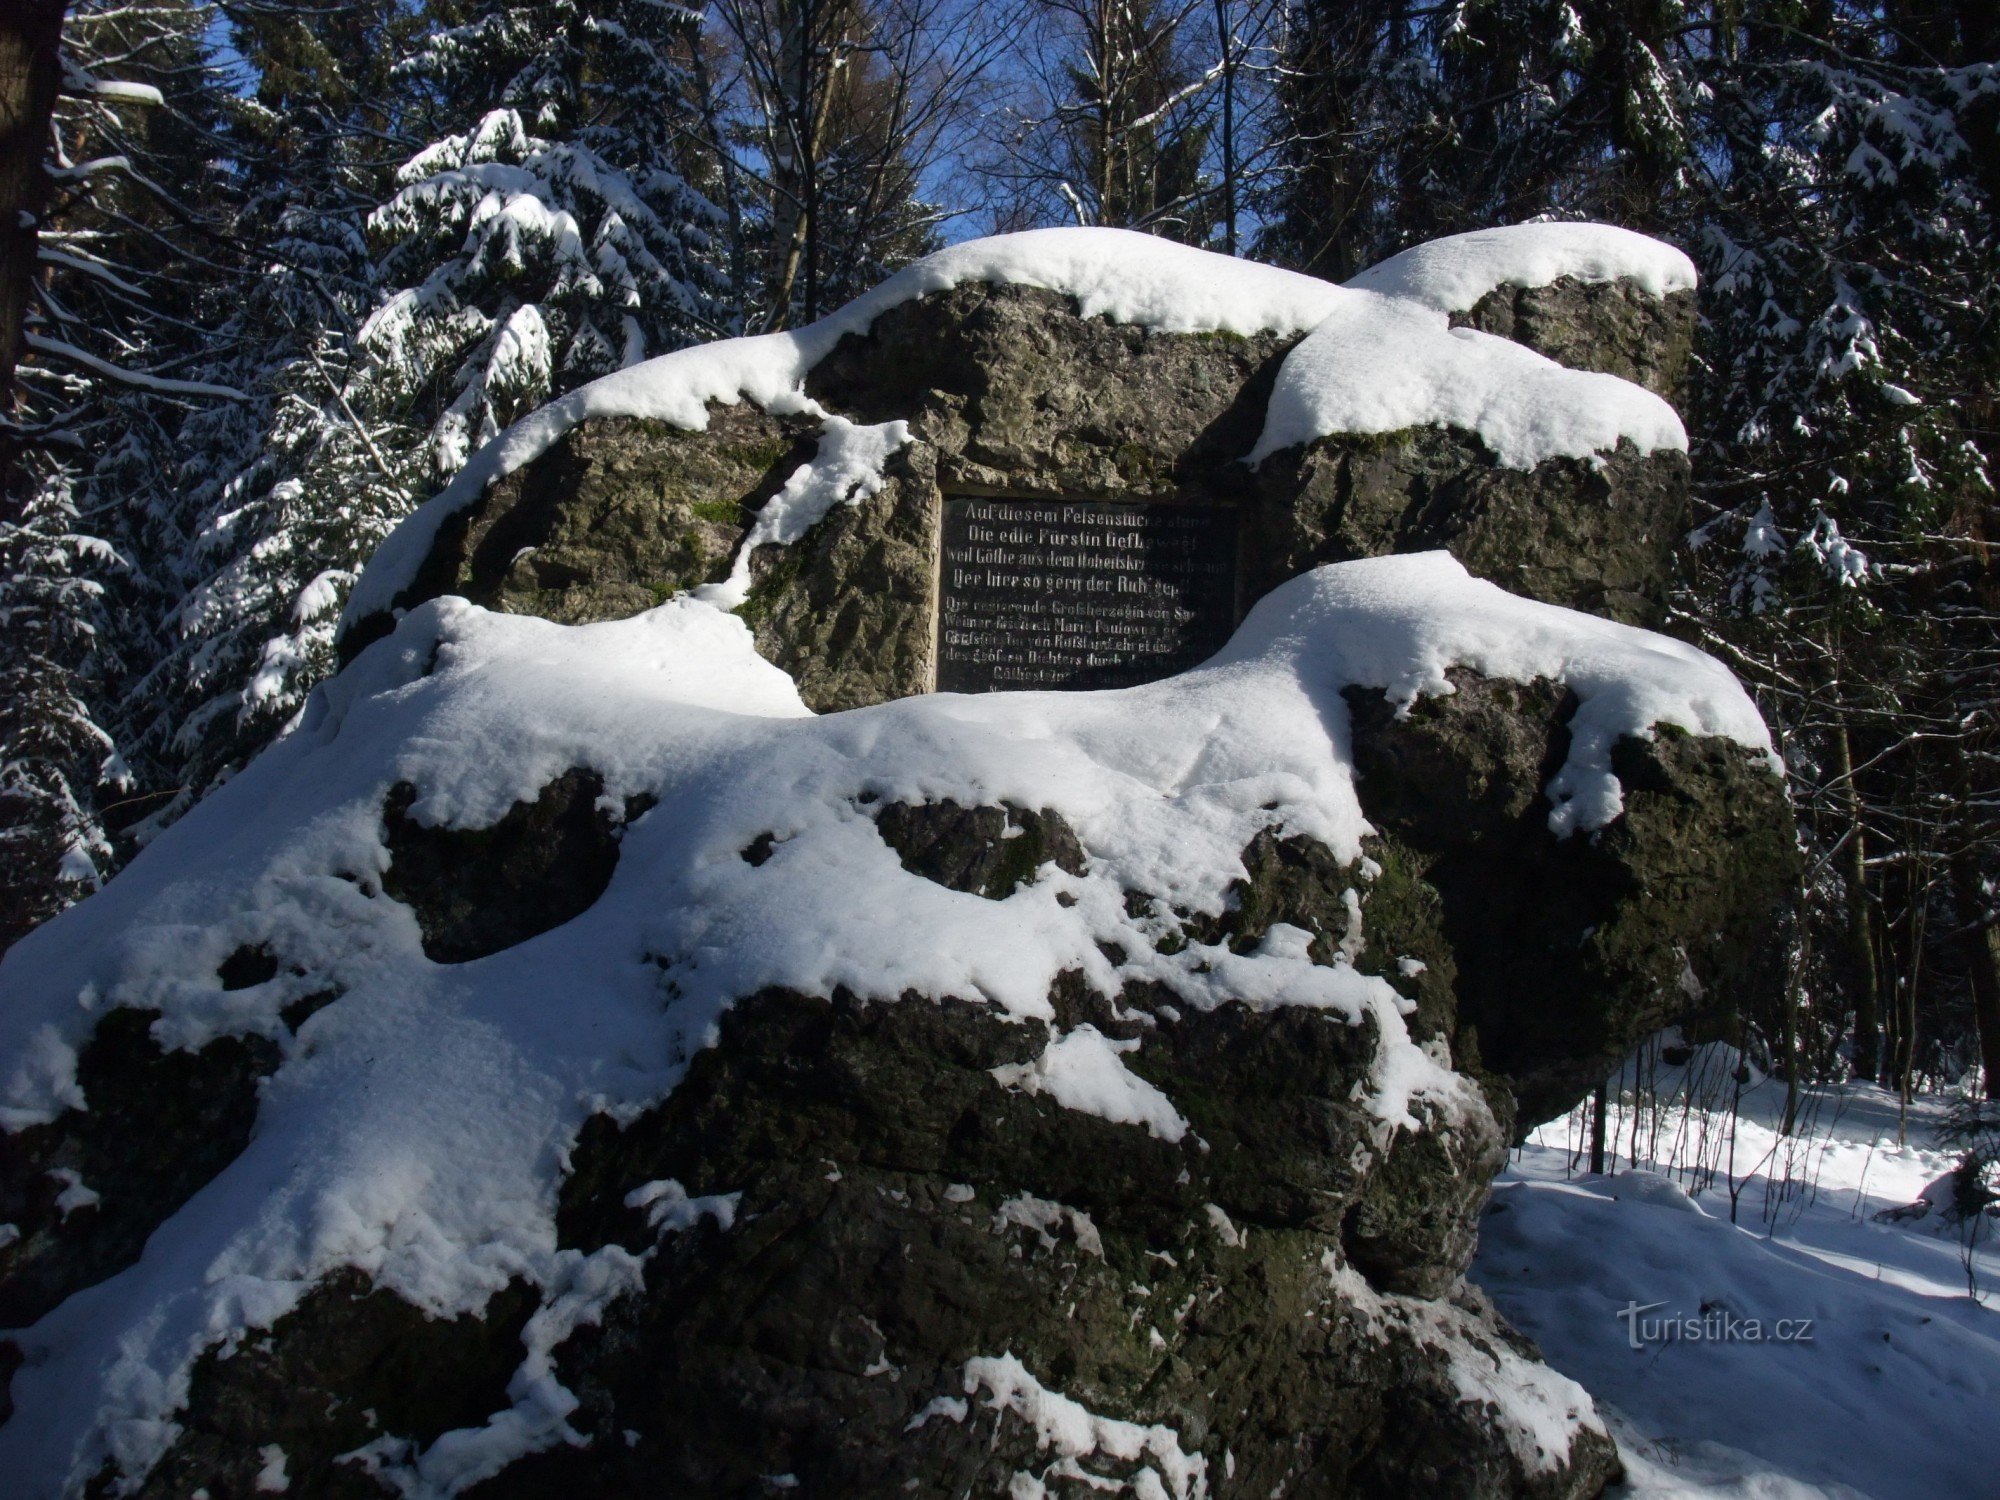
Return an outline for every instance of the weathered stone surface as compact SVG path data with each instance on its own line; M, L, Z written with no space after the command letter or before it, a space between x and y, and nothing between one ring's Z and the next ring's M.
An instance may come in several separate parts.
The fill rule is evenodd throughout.
M1567 752L1567 692L1455 674L1453 695L1421 700L1399 720L1376 693L1349 694L1360 794L1378 833L1367 862L1344 865L1313 840L1260 833L1220 914L1180 913L1187 940L1253 952L1280 922L1306 931L1313 959L1378 973L1412 1000L1407 1029L1484 1086L1450 1108L1420 1104L1421 1130L1388 1131L1367 1107L1380 1041L1373 1024L1303 1007L1194 1009L1165 990L1137 984L1110 998L1065 974L1050 996L1053 1021L1010 1021L983 1003L766 992L736 1002L675 1091L637 1119L593 1118L568 1154L556 1225L566 1249L644 1256L644 1281L557 1347L555 1375L580 1403L568 1421L587 1444L556 1443L508 1465L468 1493L488 1497L761 1496L781 1474L813 1497L993 1493L1054 1463L1030 1426L965 1385L971 1361L1013 1355L1040 1383L1102 1416L1164 1427L1207 1464L1213 1492L1307 1496L1591 1497L1617 1473L1610 1444L1585 1430L1565 1459L1528 1463L1504 1414L1463 1398L1453 1362L1505 1360L1516 1381L1537 1357L1463 1282L1487 1190L1516 1122L1547 1117L1581 1093L1639 1035L1691 1003L1690 976L1716 989L1757 982L1790 851L1775 780L1735 748L1675 735L1616 747L1627 813L1593 839L1555 840L1541 789ZM177 1438L142 1494L251 1493L270 1446L283 1447L293 1496L381 1494L357 1448L393 1462L505 1408L537 1293L511 1284L478 1315L435 1320L350 1272L316 1288L266 1335L198 1363ZM517 942L601 893L617 853L597 778L577 770L479 833L422 830L391 799L391 862L437 956ZM1003 902L1044 869L1083 870L1089 852L1055 812L943 803L869 806L879 834L912 871L971 896ZM1008 1086L1005 1075L1085 1025L1125 1046L1124 1065L1171 1098L1189 1126L1176 1141ZM694 1195L739 1194L733 1225L655 1230L627 1196L668 1177ZM274 954L243 948L221 965L224 983L267 983L282 967ZM935 1398L970 1398L964 1421L924 1414ZM754 865L772 855L769 835L740 851Z
M1010 806L965 808L949 801L931 804L889 803L874 814L878 830L908 870L951 888L996 900L1005 898L1049 862L1073 874L1083 873L1084 851L1066 821L1052 809L1037 811Z
M892 459L881 492L835 511L794 547L762 549L744 610L761 653L793 675L808 706L825 713L929 690L932 682L941 500L945 493L1013 493L1238 503L1248 491L1248 472L1238 461L1262 427L1263 401L1290 340L1166 335L1075 316L1069 299L1035 289L974 285L908 303L883 315L866 337L849 337L812 371L807 393L859 423L910 419L914 441Z
M846 338L809 376L807 393L861 422L917 417L918 436L937 451L936 483L953 493L997 492L1133 499L1234 500L1244 494L1247 472L1239 462L1261 433L1269 389L1294 338L1166 334L1076 315L1071 299L1038 289L977 284L920 299L883 313L867 336Z
M1536 1357L1462 1282L1488 1186L1516 1122L1543 1119L1577 1098L1634 1039L1690 1004L1688 974L1716 989L1756 983L1785 884L1789 843L1775 781L1737 749L1673 734L1616 747L1627 812L1595 838L1554 839L1541 789L1567 753L1567 692L1455 673L1453 695L1421 700L1399 720L1376 693L1349 694L1373 868L1341 864L1311 839L1259 835L1221 915L1185 914L1188 939L1251 952L1279 922L1310 932L1313 957L1383 975L1414 1002L1406 1025L1487 1086L1453 1114L1427 1107L1422 1131L1385 1132L1364 1103L1379 1041L1371 1027L1307 1009L1198 1011L1143 985L1110 1000L1066 975L1051 996L1054 1023L1008 1021L983 1004L764 993L736 1003L673 1095L634 1121L594 1118L571 1153L557 1218L561 1243L587 1255L613 1245L647 1258L644 1282L558 1348L557 1375L582 1403L570 1421L588 1445L559 1444L516 1462L471 1492L486 1497L767 1494L773 1474L823 1497L996 1492L1053 1462L1025 1423L975 1399L966 1420L913 1422L936 1397L964 1398L968 1361L1012 1353L1043 1384L1103 1415L1171 1428L1185 1451L1235 1468L1225 1492L1311 1496L1589 1496L1616 1473L1609 1445L1585 1434L1565 1464L1524 1465L1497 1414L1462 1400L1450 1360ZM268 1442L286 1447L295 1495L374 1493L349 1451L371 1442L404 1453L500 1408L532 1294L513 1287L477 1318L430 1322L356 1280L321 1289L247 1353L203 1360L180 1437L149 1493L238 1486ZM869 809L884 839L913 871L966 893L1003 901L1046 864L1077 870L1088 855L1060 816L1013 807L891 803ZM1134 1047L1125 1064L1176 1102L1191 1128L1172 1142L1003 1085L1005 1070L1035 1060L1054 1034L1087 1025ZM627 1195L667 1177L694 1195L741 1193L733 1226L656 1232ZM423 1401L374 1399L415 1362L424 1368ZM596 788L577 785L549 806L592 807Z
M1377 834L1357 863L1278 828L1256 835L1221 912L1170 911L1143 889L1124 893L1166 955L1199 943L1255 953L1281 924L1304 930L1315 963L1351 963L1404 995L1409 1036L1471 1084L1400 1131L1369 1112L1383 1045L1376 1023L1300 1006L1200 1008L1150 983L1107 997L1070 972L1052 986L1049 1020L1012 1020L976 1000L765 992L737 999L671 1093L638 1116L594 1116L563 1159L556 1231L567 1252L642 1260L644 1277L554 1350L579 1443L551 1441L466 1492L491 1499L631 1495L860 1497L1021 1493L1058 1458L967 1372L1000 1355L1095 1414L1160 1427L1207 1466L1211 1495L1593 1497L1618 1471L1608 1440L1586 1428L1566 1455L1527 1456L1505 1413L1464 1396L1453 1362L1505 1366L1500 1385L1544 1377L1535 1354L1463 1281L1490 1181L1516 1131L1566 1109L1642 1035L1708 1001L1769 991L1794 854L1779 784L1740 748L1668 732L1615 747L1626 812L1596 835L1555 839L1543 790L1566 756L1574 698L1554 684L1493 682L1467 672L1399 718L1377 692L1348 693L1358 793ZM1173 336L1083 318L1053 293L976 284L902 305L819 362L806 393L856 423L911 422L878 492L836 509L795 545L760 549L742 617L814 709L843 709L929 690L945 496L1036 495L1233 507L1239 517L1240 606L1317 563L1441 546L1516 592L1640 623L1658 619L1686 498L1679 455L1503 470L1470 435L1439 429L1324 441L1245 467L1287 339ZM270 1445L283 1447L293 1497L381 1494L358 1450L393 1464L504 1409L541 1292L516 1280L473 1317L432 1318L352 1271L325 1281L264 1335L199 1361L176 1439L143 1494L253 1493ZM621 617L724 572L754 509L816 452L817 423L716 406L705 434L629 420L587 422L448 526L404 606L444 592L568 622ZM433 961L485 956L571 919L603 895L635 805L612 807L596 774L575 769L481 831L422 827L404 785L384 805L385 894L411 906ZM1050 808L861 800L905 869L977 901L1037 900L1029 885L1092 868L1076 829ZM1494 294L1461 321L1671 391L1686 363L1687 301L1566 284ZM1186 1118L1185 1135L1110 1122L1020 1085L1054 1040L1089 1026ZM36 1277L69 1252L44 1173L81 1149L58 1120L44 1155L0 1182L30 1216ZM196 1161L211 1176L248 1135L266 1042L215 1086L228 1115ZM732 1218L655 1228L629 1195L671 1177L694 1196L739 1194ZM245 947L221 966L224 985L270 983L279 955ZM775 828L738 851L754 867L778 849ZM36 1284L30 1314L83 1281ZM1091 1471L1115 1482L1136 1469L1100 1453Z
M762 1496L782 1474L809 1497L992 1494L1056 1461L1026 1424L966 1391L967 1361L1011 1353L1042 1383L1102 1415L1170 1427L1184 1453L1205 1457L1213 1494L1329 1496L1593 1496L1617 1470L1608 1442L1585 1434L1564 1463L1524 1465L1491 1412L1460 1397L1448 1364L1489 1349L1532 1360L1533 1350L1455 1280L1505 1137L1483 1110L1390 1145L1352 1096L1375 1051L1372 1031L1311 1011L1121 1014L1072 985L1060 996L1063 1026L1086 1016L1141 1045L1127 1061L1186 1105L1193 1130L1177 1144L1001 1087L991 1070L1035 1057L1049 1036L1042 1023L1010 1024L984 1006L910 998L884 1005L771 992L738 1003L670 1099L624 1127L598 1117L575 1148L558 1220L563 1243L589 1253L612 1243L648 1258L644 1291L620 1299L558 1350L556 1373L581 1402L569 1419L588 1445L561 1444L516 1463L468 1493L483 1497ZM525 1311L510 1292L479 1322L417 1324L359 1286L320 1291L252 1354L205 1361L162 1495L243 1475L262 1442L284 1443L297 1496L365 1494L335 1454L383 1436L433 1437L445 1411L469 1413L494 1391L504 1339ZM623 1201L633 1187L671 1176L693 1193L742 1193L734 1223L660 1235ZM1432 1214L1369 1239L1368 1184L1408 1151ZM362 1426L363 1395L420 1358L426 1408L384 1399ZM1396 1294L1397 1272L1452 1266L1436 1300ZM970 1396L963 1422L926 1412L934 1398ZM1341 1248L1357 1217L1375 1269ZM334 1401L339 1421L286 1417ZM1100 1456L1096 1472L1133 1471Z
M445 594L460 594L488 607L571 623L625 617L658 604L675 592L724 576L750 516L815 448L812 422L775 419L749 405L714 408L706 431L690 432L659 421L619 418L594 419L570 431L541 457L489 487L477 505L446 522L417 580L395 601L400 609ZM388 617L377 617L348 632L342 643L343 662L389 629Z
M1377 835L1367 847L1380 872L1366 877L1311 840L1258 836L1222 918L1189 920L1191 938L1251 952L1279 920L1313 933L1312 957L1328 964L1344 949L1359 968L1386 978L1417 1005L1407 1023L1418 1042L1448 1039L1457 1068L1483 1079L1503 1128L1520 1134L1574 1106L1646 1036L1677 1019L1730 1028L1781 992L1784 949L1799 876L1792 820L1782 784L1757 753L1662 726L1655 739L1620 738L1611 759L1624 791L1624 814L1596 834L1556 837L1544 789L1567 758L1574 696L1548 681L1519 684L1453 669L1454 694L1420 698L1400 717L1379 691L1348 690L1358 794ZM1448 1173L1441 1170L1404 1200L1418 1206ZM1422 1153L1409 1153L1383 1177L1385 1188Z
M1375 438L1334 437L1272 456L1260 469L1246 592L1258 596L1311 567L1368 556L1446 548L1474 573L1521 595L1651 628L1662 620L1674 571L1673 550L1689 519L1687 460L1681 453L1638 454L1626 446L1597 463L1555 458L1528 472L1498 466L1474 436L1447 429L1425 428Z
M808 706L827 712L931 690L941 514L945 495L1008 495L1233 506L1242 514L1238 613L1282 581L1321 563L1444 546L1476 573L1527 596L1647 625L1662 619L1674 541L1687 527L1687 461L1677 453L1607 455L1601 463L1553 459L1528 472L1503 468L1473 435L1445 428L1323 440L1246 467L1276 374L1295 338L1169 334L1077 315L1071 299L1038 289L977 283L930 295L883 312L867 335L849 335L809 373L807 395L856 422L910 421L913 441L892 458L881 491L835 511L794 546L761 548L744 610L761 652L793 675ZM572 622L620 617L724 572L753 511L814 452L812 422L717 405L703 434L620 418L589 421L448 525L400 607L453 591L484 605ZM1542 289L1501 288L1462 320L1563 359L1672 391L1686 367L1693 303L1683 295L1657 300L1629 285L1561 283ZM389 628L386 615L350 627L341 646L347 657Z
M1681 399L1692 353L1697 311L1693 292L1675 292L1657 299L1627 281L1585 283L1567 277L1542 287L1501 286L1453 322L1517 341L1569 367L1605 372L1633 381L1676 403Z
M939 499L931 477L932 451L914 443L891 458L886 482L877 494L836 510L792 547L761 547L753 566L753 589L740 614L753 629L759 652L792 675L803 700L817 712L831 712L928 691L932 677L933 625Z
M1782 784L1751 751L1661 727L1656 739L1621 738L1611 759L1624 791L1624 814L1594 835L1558 839L1548 830L1544 788L1568 753L1569 695L1550 683L1512 684L1454 671L1455 694L1421 699L1400 719L1379 693L1349 690L1355 761L1364 808L1383 839L1377 857L1390 870L1409 872L1435 893L1440 930L1454 958L1459 1065L1481 1065L1517 1098L1522 1129L1560 1114L1582 1098L1643 1036L1715 998L1726 1011L1778 992L1786 918L1797 887L1796 849Z
M284 1450L286 1495L336 1500L378 1500L386 1491L360 1462L340 1458L389 1434L426 1444L448 1430L476 1426L508 1404L507 1384L521 1358L521 1331L536 1302L531 1289L514 1282L494 1296L479 1316L436 1319L349 1268L319 1283L266 1334L227 1357L213 1349L196 1363L177 1441L134 1494L154 1500L191 1496L205 1490L213 1497L248 1497L271 1490L258 1482L272 1445ZM108 1472L95 1488L110 1491Z

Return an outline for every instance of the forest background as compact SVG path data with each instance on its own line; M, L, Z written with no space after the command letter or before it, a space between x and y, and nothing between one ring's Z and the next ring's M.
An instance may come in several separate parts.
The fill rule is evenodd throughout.
M697 341L804 324L944 242L1058 222L1125 227L1338 279L1425 238L1538 218L1610 220L1680 244L1702 272L1696 365L1686 400L1701 524L1687 536L1671 630L1722 656L1757 693L1789 766L1808 881L1783 1003L1754 1018L1751 1048L1782 1075L2000 1093L2000 509L1994 486L2000 353L2000 7L1978 0L729 0L694 9L660 0L220 0L12 0L0 40L0 948L83 895L282 730L333 664L332 632L348 587L380 538L511 420L595 376Z

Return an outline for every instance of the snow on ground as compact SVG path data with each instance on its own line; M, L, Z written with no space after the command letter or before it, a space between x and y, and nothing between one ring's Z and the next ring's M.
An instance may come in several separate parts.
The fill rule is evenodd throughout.
M1467 1084L1408 1038L1402 999L1379 977L1310 963L1302 933L1277 929L1255 954L1188 942L1167 906L1217 913L1259 829L1311 835L1354 863L1367 828L1353 788L1342 687L1361 681L1408 699L1444 689L1449 665L1568 678L1583 701L1578 722L1641 733L1661 719L1767 746L1755 709L1718 664L1644 632L1505 595L1441 553L1353 562L1302 576L1260 601L1227 649L1204 667L1165 681L1108 692L931 695L815 718L734 616L687 596L627 620L571 627L442 599L419 607L311 699L298 727L156 840L102 892L21 941L0 964L0 1103L12 1128L79 1104L74 1051L108 1006L157 1008L162 1044L193 1047L220 1033L262 1032L285 1049L246 1151L153 1234L138 1265L71 1298L19 1338L29 1358L12 1383L18 1415L0 1431L0 1468L42 1494L82 1480L109 1455L140 1471L166 1447L198 1352L272 1323L333 1267L352 1264L426 1308L452 1315L524 1276L547 1296L508 1411L419 1455L386 1448L368 1457L441 1494L512 1452L561 1439L567 1408L548 1361L552 1346L645 1267L557 1251L552 1210L564 1153L590 1112L639 1110L670 1091L731 1000L766 988L981 999L1006 1016L1051 1018L1050 983L1069 969L1110 995L1133 979L1168 984L1184 1004L1303 1004L1376 1025L1383 1040L1367 1100L1385 1136L1460 1107ZM626 828L610 888L583 916L486 959L441 966L424 957L412 913L381 893L384 797L400 781L417 788L408 815L432 826L481 827L579 765L598 772L613 806L644 792L660 801ZM954 891L905 871L867 811L876 800L944 801L1060 810L1091 855L1081 877L1055 868L1000 902ZM1058 1038L1021 1086L1170 1138L1184 1124L1171 1099L1126 1072L1117 1047L1081 1027ZM261 944L305 972L226 992L216 967L240 945ZM288 1001L332 988L341 995L290 1035L279 1017ZM1615 781L1577 819L1587 829L1616 812ZM1126 910L1131 888L1163 898L1148 914ZM767 834L771 853L754 866L743 853Z
M1629 442L1642 453L1687 447L1684 429L1666 401L1618 377L1569 370L1516 343L1449 325L1449 313L1504 282L1538 286L1565 277L1588 281L1626 279L1657 293L1693 285L1692 265L1679 251L1629 231L1597 224L1528 224L1452 237L1404 253L1343 285L1117 228L1049 228L968 241L915 263L829 316L799 330L726 340L673 352L603 377L529 414L475 454L447 488L411 515L385 542L352 591L344 623L387 609L415 577L444 520L473 503L489 484L532 461L586 419L618 416L656 419L690 430L706 429L708 404L754 403L772 414L806 413L826 419L822 451L759 516L763 541L879 484L879 463L907 434L853 427L805 395L805 377L846 335L863 335L884 312L925 295L974 282L1041 288L1075 298L1080 314L1171 333L1309 334L1285 361L1252 462L1287 447L1337 432L1376 433L1438 423L1476 432L1506 466L1526 468L1556 456L1588 458ZM745 585L739 577L713 598L734 608Z
M1730 1053L1712 1046L1653 1078L1666 1110L1631 1108L1632 1066L1623 1074L1627 1105L1610 1113L1621 1148L1616 1171L1592 1178L1575 1154L1588 1146L1581 1115L1540 1128L1499 1182L1472 1275L1555 1366L1598 1397L1630 1468L1625 1500L1815 1500L1822 1496L1898 1500L1994 1494L2000 1487L2000 1226L1987 1226L1969 1259L1982 1296L1969 1295L1967 1257L1960 1235L1932 1221L1877 1222L1878 1211L1910 1203L1954 1161L1930 1143L1940 1101L1918 1100L1901 1134L1896 1097L1868 1084L1812 1091L1801 1103L1801 1130L1789 1137L1775 1129L1785 1107L1784 1084L1752 1075L1734 1138L1737 1222L1730 1222ZM1640 1168L1630 1166L1635 1125Z

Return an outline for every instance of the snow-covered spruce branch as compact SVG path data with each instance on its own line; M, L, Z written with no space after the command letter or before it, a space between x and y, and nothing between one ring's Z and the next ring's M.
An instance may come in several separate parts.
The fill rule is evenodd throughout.
M245 393L233 387L205 382L173 379L123 367L97 357L71 344L27 330L24 337L26 348L50 358L66 361L123 384L161 394L207 397L237 401L247 400Z

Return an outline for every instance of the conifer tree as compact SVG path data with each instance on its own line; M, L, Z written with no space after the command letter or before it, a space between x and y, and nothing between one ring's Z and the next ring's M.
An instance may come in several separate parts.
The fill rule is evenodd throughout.
M109 735L97 722L98 707L90 701L93 659L103 611L97 565L119 562L107 543L82 531L68 487L59 473L36 486L19 516L0 521L0 732L0 952L34 925L96 887L111 867L112 853L96 806L98 785L119 786L125 779Z
M1904 0L1884 7L1837 0L1745 7L1716 0L1463 0L1435 7L1304 1L1293 8L1290 63L1281 90L1287 172L1264 250L1333 277L1436 235L1541 217L1608 219L1669 237L1690 251L1703 274L1696 372L1687 394L1701 516L1677 627L1721 653L1755 686L1786 749L1814 878L1797 975L1819 1064L1848 1030L1856 1071L1907 1083L1914 1069L1948 1073L2000 1029L2000 970L1994 969L2000 771L1994 725L2000 587L1984 540L1994 532L1992 396L2000 361L1995 194L2000 185L2000 14L1964 0Z
M1691 599L1707 638L1736 653L1794 739L1793 788L1826 877L1813 908L1827 917L1820 970L1829 1030L1851 1027L1854 1071L1907 1086L1914 1071L1950 1072L1985 1049L1988 1088L2000 1087L2000 983L1991 942L2000 817L1992 687L2000 655L2000 583L1984 546L1995 516L1992 393L2000 365L1991 331L1999 317L1994 124L2000 117L1993 18L1948 4L1827 8L1786 30L1746 27L1724 38L1708 97L1726 193L1712 194L1693 239L1707 275L1705 362L1696 417L1712 515L1700 535L1708 594Z
M369 217L369 235L382 250L387 292L357 334L356 406L428 427L430 478L440 483L512 419L567 388L715 332L719 213L686 179L692 113L684 57L697 16L678 7L643 3L588 7L563 4L487 4L423 39L400 72L427 89L449 129L403 163L398 190Z
M681 65L692 15L675 7L474 6L419 13L393 0L368 5L249 12L239 41L258 86L234 124L251 180L239 231L268 250L268 270L245 289L223 326L252 402L188 424L180 471L186 506L169 642L135 708L135 732L160 795L154 823L175 814L285 724L333 665L332 631L348 586L384 535L511 419L591 377L684 344L712 327L713 212L677 169L687 129Z
M228 237L248 252L239 273L198 278L191 312L202 326L212 370L244 393L244 399L194 409L179 426L169 478L174 504L156 509L135 546L158 579L157 638L121 699L117 725L142 791L129 803L141 839L190 804L215 779L280 728L331 662L330 632L339 601L309 587L323 572L341 578L407 510L423 479L406 459L417 443L364 427L344 397L353 331L376 303L379 285L365 217L391 188L399 137L413 123L389 93L389 69L418 22L397 0L338 7L255 7L238 17L231 39L249 88L230 78L221 130L238 173Z
M118 711L155 647L160 604L170 592L145 539L176 502L171 483L175 433L188 414L241 396L207 366L213 352L195 313L204 276L230 254L209 242L230 201L228 173L215 146L216 102L204 56L205 7L171 0L140 8L84 0L68 15L60 61L62 91L47 140L45 210L36 230L38 272L26 291L5 511L0 518L0 712L0 840L11 846L0 938L55 909L110 871L113 856L102 808L130 785Z

